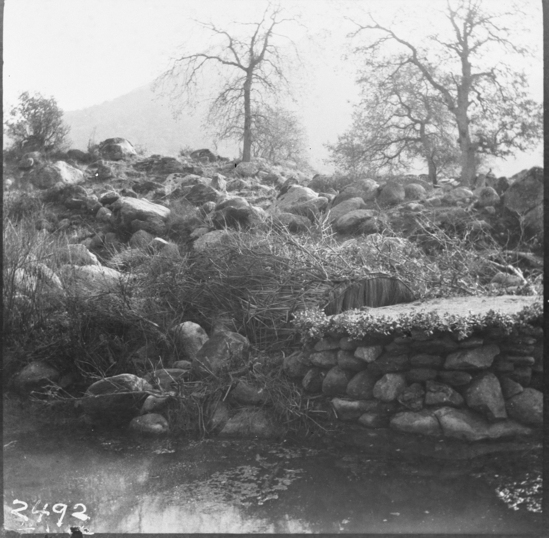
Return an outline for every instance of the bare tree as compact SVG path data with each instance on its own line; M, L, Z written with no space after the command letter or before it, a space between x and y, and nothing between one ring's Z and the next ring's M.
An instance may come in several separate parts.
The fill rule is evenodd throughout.
M384 68L398 70L411 64L438 94L456 123L460 150L461 178L463 183L470 184L475 175L476 153L483 153L496 156L505 156L517 149L523 150L539 140L542 133L541 106L528 97L526 76L504 62L505 56L511 54L526 56L529 52L519 44L504 20L517 20L522 14L517 10L497 14L491 13L484 9L482 0L447 0L444 14L449 26L444 38L440 33L433 33L427 40L429 47L419 46L404 38L391 28L381 25L370 14L370 24L364 25L357 24L358 28L351 36L364 33L381 35L355 51L364 53L372 69ZM399 44L399 54L382 56L389 43ZM482 63L483 55L499 53L497 64ZM434 65L443 66L445 71L434 71Z
M297 116L285 108L265 105L260 109L252 109L252 131L253 135L252 152L255 157L265 158L273 162L282 161L289 161L301 166L307 166L307 152L305 132Z
M175 93L180 94L182 89L189 102L193 101L192 90L196 88L200 75L209 67L221 67L222 85L209 109L209 121L216 123L218 136L222 139L232 138L243 141L243 161L250 161L252 144L252 112L253 106L263 102L267 95L276 95L284 87L288 87L288 80L285 75L280 40L283 36L275 32L279 26L294 19L282 17L282 9L269 5L258 23L238 23L251 29L244 37L238 36L234 28L231 33L210 23L199 23L213 36L215 43L209 50L181 56L175 59L170 69L157 79L158 84L171 84Z
M457 164L459 152L456 142L455 128L451 115L437 93L423 77L409 64L396 71L388 72L363 72L358 80L361 90L361 100L355 107L352 126L348 132L338 138L337 144L327 146L332 155L332 161L348 171L360 169L369 170L389 169L397 171L410 166L410 161L420 157L426 161L430 180L435 184L438 173L443 170L447 171Z

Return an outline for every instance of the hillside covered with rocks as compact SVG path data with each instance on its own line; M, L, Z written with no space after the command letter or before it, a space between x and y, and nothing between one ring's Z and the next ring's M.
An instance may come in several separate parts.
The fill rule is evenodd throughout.
M343 348L333 334L320 334L312 344L302 332L315 329L312 320L334 320L348 311L359 312L388 307L398 310L408 303L459 298L477 329L474 299L468 309L466 297L527 296L530 309L542 294L543 170L535 167L511 178L479 176L473 188L448 179L432 186L423 175L362 178L315 175L260 159L249 162L229 161L204 148L179 157L138 155L129 140L112 137L88 152L70 150L53 161L34 151L15 163L4 163L4 304L10 316L4 322L7 379L13 389L42 398L65 410L69 404L90 423L124 425L143 432L192 431L271 436L291 428L304 431L354 405L348 387L357 374L366 380L368 396L357 399L374 402L351 411L364 427L389 427L388 413L409 413L389 425L410 425L410 412L423 412L418 433L440 433L440 414L447 422L470 411L452 411L487 388L497 402L481 420L490 422L507 419L506 402L527 389L529 400L510 416L527 416L524 427L501 427L502 436L530 433L540 420L527 417L538 412L541 369L538 329L523 329L520 354L509 356L489 341L491 360L454 368L468 375L410 374L410 362L394 370L394 347L403 346L406 337L421 341L404 322L394 339L374 341L378 356L351 357L367 340ZM350 369L338 374L337 388L324 381L338 365L338 349L343 351ZM518 308L502 314L538 326L540 309L525 317ZM445 370L443 357L412 361L414 367ZM477 340L463 345L456 339L445 355L484 345ZM288 375L288 356L306 363L297 375ZM329 351L329 363L307 363L313 355ZM318 404L318 396L336 397L331 407ZM395 356L415 356L410 350Z

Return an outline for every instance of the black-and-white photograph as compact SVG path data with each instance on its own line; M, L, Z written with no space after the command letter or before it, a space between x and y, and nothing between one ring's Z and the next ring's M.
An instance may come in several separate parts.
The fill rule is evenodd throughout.
M4 535L68 536L146 534L494 535L544 535L549 527L543 493L544 439L543 294L544 224L544 1L526 0L3 0L3 353L2 374Z

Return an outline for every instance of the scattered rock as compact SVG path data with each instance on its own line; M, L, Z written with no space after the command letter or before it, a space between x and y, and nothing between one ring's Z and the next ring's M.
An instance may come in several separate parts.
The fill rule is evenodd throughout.
M165 435L169 433L169 425L166 419L162 415L154 413L149 413L132 419L129 425L129 430L135 434L154 435L156 436L161 435Z
M247 338L237 333L226 331L213 334L204 344L197 353L195 358L192 363L194 373L200 376L214 375L215 376L222 372L227 371L235 364L241 364L246 361L250 345Z
M12 382L15 389L22 393L29 393L32 391L38 391L45 388L48 385L54 384L60 379L60 374L57 369L42 361L33 361L25 366L17 375Z
M199 325L193 322L188 321L175 326L172 330L175 344L180 351L182 351L183 355L191 361L195 360L198 352L209 339L205 330Z

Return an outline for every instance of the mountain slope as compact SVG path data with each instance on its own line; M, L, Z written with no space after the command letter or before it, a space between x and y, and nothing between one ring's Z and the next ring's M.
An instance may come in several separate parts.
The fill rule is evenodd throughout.
M186 114L175 120L168 99L154 93L149 84L110 101L81 110L65 112L64 119L71 129L69 136L72 147L85 150L90 139L96 143L111 137L124 137L135 145L144 148L147 153L157 153L165 155L175 155L187 145L193 148L206 147L216 150L213 139L204 129L201 124L206 108L198 109L194 115ZM230 156L236 152L233 145L220 144L218 149L221 154L224 150Z

